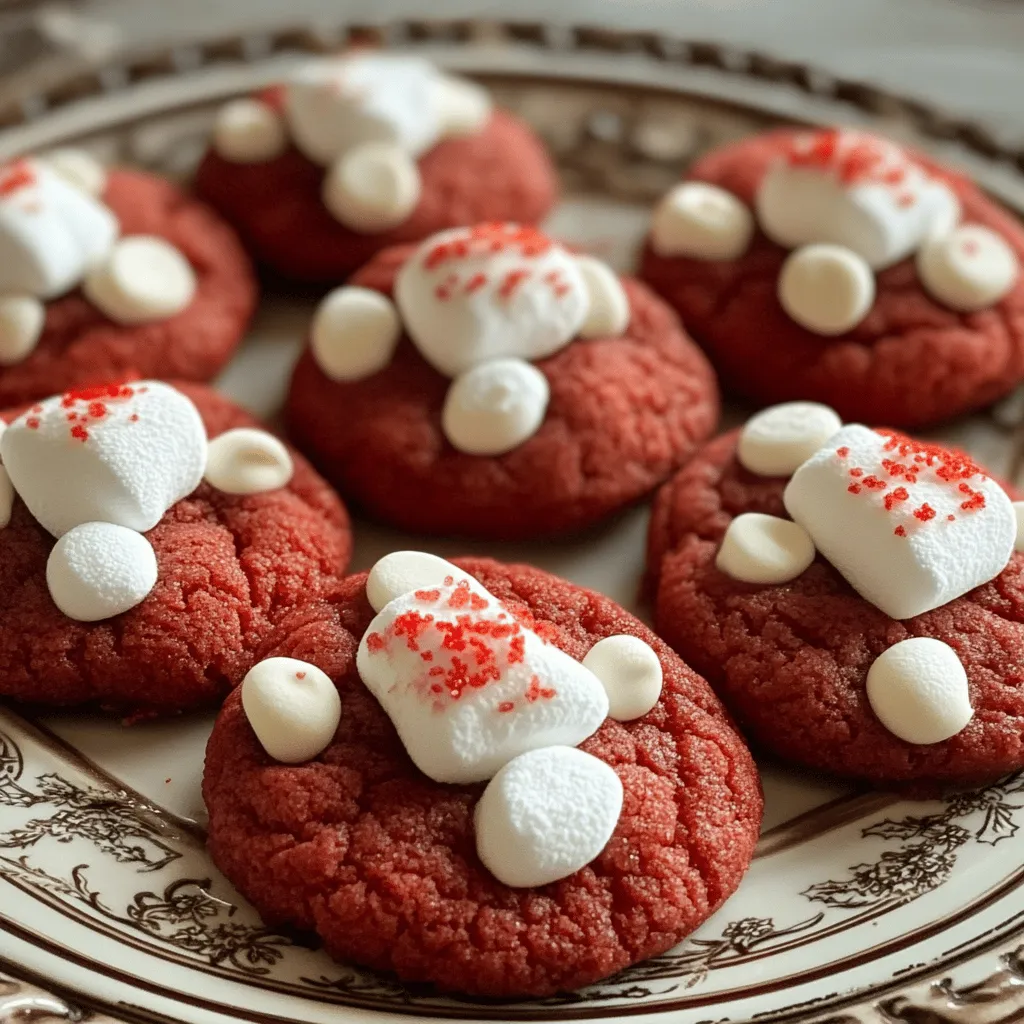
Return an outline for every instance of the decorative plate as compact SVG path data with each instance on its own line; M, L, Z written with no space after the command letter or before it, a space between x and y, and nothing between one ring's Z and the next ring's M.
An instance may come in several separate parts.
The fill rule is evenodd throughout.
M0 1022L43 1019L350 1022L421 1017L481 1021L565 1021L631 1016L690 1024L700 1021L1011 1022L1024 1017L1024 773L945 801L912 802L891 794L865 792L765 763L767 815L757 857L740 890L714 918L674 950L583 991L540 1001L501 1004L445 997L331 960L302 937L269 930L217 872L205 852L199 783L210 716L125 728L97 717L42 715L4 707L0 712ZM1023 156L1005 152L977 126L958 123L914 103L768 58L654 36L517 24L405 24L375 35L388 45L417 49L489 83L500 101L535 123L562 167L568 198L553 219L552 229L626 267L644 228L647 207L702 150L786 118L868 123L959 161L999 197L1024 209ZM139 163L185 177L198 157L216 105L225 97L270 80L300 50L332 47L366 30L219 40L67 81L0 112L0 156L61 142L87 145L106 159ZM635 509L599 531L566 543L499 547L498 557L531 561L634 607L642 563L646 509ZM313 306L313 296L270 294L246 346L219 383L257 413L274 416ZM1014 423L1024 418L1024 400L1010 399L991 413L942 432L1007 476L1019 470ZM424 541L360 523L355 568L396 547L424 546ZM427 544L444 556L481 545Z

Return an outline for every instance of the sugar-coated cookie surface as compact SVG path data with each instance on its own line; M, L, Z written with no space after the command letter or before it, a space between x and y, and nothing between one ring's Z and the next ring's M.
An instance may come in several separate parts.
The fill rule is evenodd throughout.
M330 601L288 616L264 654L308 661L334 678L341 700L339 724L332 743L310 763L282 766L268 757L243 712L240 692L229 697L213 730L207 753L203 795L210 813L209 844L216 863L269 922L317 932L329 954L447 990L492 997L541 996L582 986L670 948L711 914L735 890L753 854L763 807L756 767L707 685L640 623L609 600L531 568L475 559L457 562L514 612L533 614L548 639L578 661L603 637L633 633L654 648L665 674L659 703L642 718L624 723L608 719L579 749L613 767L624 789L621 816L610 841L592 863L561 880L536 888L511 888L498 881L477 858L473 812L485 786L436 784L415 768L388 717L356 673L356 648L375 614L366 598L366 574L345 580Z
M936 243L887 266L888 253L903 253L907 225L883 221L890 233L866 240L864 246L885 267L874 271L844 248L810 245L790 251L756 230L733 249L717 253L703 237L670 236L662 247L703 246L706 256L659 255L650 243L644 252L641 276L679 312L685 324L711 357L726 389L763 404L799 399L825 402L847 419L909 427L939 422L982 407L1011 390L1024 376L1024 281L1014 268L1024 256L1024 233L1018 221L965 179L915 153L911 163L958 200L961 226ZM742 140L703 157L690 171L690 179L720 188L752 210L768 173L793 146L800 133L786 129ZM963 252L984 268L977 280L964 265ZM827 287L832 299L821 309L814 303ZM776 203L791 216L801 203ZM797 322L798 308L816 330ZM785 223L774 228L798 231L802 226Z
M0 532L0 695L32 703L65 706L88 704L131 716L165 714L217 704L244 675L281 616L293 607L315 599L343 574L352 548L347 516L334 492L297 453L289 481L282 487L248 495L227 494L204 482L177 503L144 535L114 527L106 528L150 543L157 561L155 577L122 615L100 621L76 621L59 610L51 593L64 596L70 614L82 603L81 587L76 587L74 548L68 552L64 575L54 577L54 538L15 496L9 522ZM235 429L256 427L253 418L226 398L199 384L174 385L196 406L210 439ZM8 423L24 410L19 409L3 413ZM61 545L77 534L73 530L64 534Z
M858 594L822 556L792 580L778 585L743 584L716 566L716 555L728 528L745 512L788 518L783 496L787 481L782 477L758 476L743 467L736 457L738 430L712 441L658 493L649 536L648 575L656 591L656 625L661 635L709 680L755 745L801 765L875 783L965 784L988 781L1024 765L1024 695L1020 665L1024 644L1024 558L1017 553L994 579L932 610L905 620L894 620ZM919 637L940 641L966 673L970 708L940 742L932 742L918 722L908 722L912 743L899 738L879 718L885 703L872 707L869 677L880 672L883 652L900 650L900 642ZM946 712L958 714L955 695L943 699Z
M187 307L173 316L144 323L118 323L106 316L80 289L45 302L45 321L35 349L22 360L0 368L0 408L74 388L130 377L207 381L228 362L241 340L256 303L256 285L251 266L235 234L208 206L184 194L178 185L138 170L111 170L101 199L119 219L121 236L155 236L174 245L187 260L195 276L195 293Z

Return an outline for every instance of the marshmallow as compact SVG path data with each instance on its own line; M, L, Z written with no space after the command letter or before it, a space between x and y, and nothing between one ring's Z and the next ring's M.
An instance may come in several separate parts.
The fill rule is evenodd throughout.
M44 305L32 295L7 295L0 298L0 365L7 366L14 365L24 360L34 351L43 330L46 314Z
M1000 235L980 225L963 225L944 235L928 239L918 252L916 262L918 274L926 290L939 302L956 311L971 312L995 305L1013 289L1019 276L1019 262L1016 254Z
M781 305L792 320L814 333L825 336L839 335L855 327L868 313L875 299L875 277L868 264L854 251L837 245L813 244L796 250L784 262L778 281L778 297Z
M719 571L742 582L765 585L789 582L803 573L815 559L816 550L809 533L799 524L773 516L759 513L743 513L732 520L722 540L715 563Z
M1014 548L1015 552L1024 552L1024 502L1012 502L1013 507L1016 519L1017 526L1017 530Z
M259 662L250 669L241 685L242 708L254 733L268 755L275 760L287 764L296 764L309 761L320 755L330 744L340 721L341 705L338 692L330 678L321 669L307 662L285 657L272 657Z
M576 264L581 274L588 300L588 310L578 333L583 338L622 336L629 324L631 313L628 299L617 274L605 262L586 256L576 256Z
M550 396L549 384L544 374L531 364L520 359L504 358L481 364L458 376L449 387L442 411L442 426L446 437L456 450L475 455L499 455L516 448L536 433L544 419Z
M761 476L789 476L842 426L841 418L828 406L811 402L790 402L769 407L754 415L742 428L737 447L737 459L746 470Z
M819 551L865 599L893 618L906 619L939 607L997 576L1007 566L1017 534L1016 516L1007 494L963 454L887 432L876 432L859 425L847 425L795 472L784 493L785 507L794 520L806 528Z
M367 598L375 612L380 612L390 601L416 590L442 585L447 576L454 580L473 579L453 564L435 555L417 551L397 551L389 554L378 560L369 572L366 583Z
M665 195L655 209L652 220L650 245L657 255L667 257L680 256L709 261L725 261L737 259L748 249L755 227L753 214L736 196L717 186L697 181L679 184Z
M582 660L583 666L593 672L602 683L609 698L609 717L619 721L629 721L642 717L656 705L662 691L663 675L661 663L656 653L648 644L636 637L624 634L606 637L596 643Z
M170 386L151 381L128 385L110 385L70 392L36 405L8 426L0 439L0 455L18 494L41 525L58 538L77 525L97 521L114 523L143 533L157 524L168 509L199 486L205 467L207 444L203 423L192 401Z
M137 235L124 238L116 243L105 260L91 268L83 281L83 292L88 299L109 318L118 323L132 325L167 319L181 312L191 304L197 288L196 275L190 263L178 249L165 240L156 236Z
M286 486L293 476L293 462L289 451L281 441L264 430L251 428L234 428L209 441L204 479L213 487L225 493L237 495L249 495L276 490Z
M478 856L488 870L503 884L517 888L531 888L555 882L583 868L601 853L615 830L622 809L623 789L619 777L609 764L573 747L554 746L521 754L502 768L488 784L475 809L475 826Z
M13 509L13 504L15 496L15 492L6 469L0 464L0 528L4 528L9 524Z
M401 323L397 311L387 296L371 289L353 286L345 286L331 291L320 303L314 317L311 330L311 347L314 358L325 375L335 381L350 381L359 380L377 373L390 362L402 333Z
M99 198L105 193L107 182L107 173L102 163L90 153L83 149L68 147L51 150L39 157L42 162L69 183L92 197Z
M864 133L831 129L796 137L785 155L768 170L758 191L755 205L761 228L774 242L789 249L822 242L854 250L873 270L887 267L910 255L931 233L949 231L959 218L959 203L949 187L929 174L896 144Z
M874 660L867 674L866 692L873 711L883 726L900 739L912 744L935 744L950 738L967 726L973 716L966 673L954 649L942 641L927 637L913 637L894 644Z
M453 576L428 589L413 591L391 600L372 621L358 648L357 665L360 677L388 714L414 764L434 781L460 784L486 780L508 761L526 751L557 744L576 745L592 734L602 723L609 709L606 691L593 673L522 623L477 581Z
M0 293L24 293L45 299L59 296L77 285L89 267L106 256L118 235L119 224L111 211L81 189L73 185L40 161L19 159L0 168Z
M46 577L50 595L61 612L71 619L87 622L103 620L127 611L144 601L156 584L158 572L156 556L149 540L133 530L107 522L85 522L62 535L52 549L47 562Z
M391 142L365 142L347 151L330 166L322 184L322 197L324 204L333 217L348 228L363 233L381 233L402 223L411 215L419 200L421 188L419 169L414 161L401 147Z
M589 304L587 290L576 262L567 251L534 228L508 224L483 224L441 232L426 240L401 269L396 279L395 298L406 328L424 358L440 372L452 378L482 362L505 356L534 360L549 356L572 340L586 320Z
M361 53L338 58L305 62L285 84L285 114L294 143L311 161L326 167L351 148L367 142L391 142L415 157L437 142L442 129L435 96L438 73L429 63L415 57Z
M433 84L433 103L441 133L447 137L458 137L476 134L485 128L492 115L492 102L487 90L469 81L441 74Z
M269 105L256 99L246 98L231 101L220 108L215 121L212 142L214 150L225 160L235 163L248 164L270 161L283 154L289 146L287 130L283 117Z

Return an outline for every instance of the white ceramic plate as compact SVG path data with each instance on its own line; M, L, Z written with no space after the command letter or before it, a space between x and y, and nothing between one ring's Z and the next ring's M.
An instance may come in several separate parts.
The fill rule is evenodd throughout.
M685 1024L717 1020L1012 1021L1024 1012L1024 896L1024 775L948 801L911 802L764 764L767 815L757 857L739 892L713 919L674 950L584 991L539 1001L503 1005L442 997L329 959L300 937L269 931L214 868L204 849L200 777L210 715L128 728L97 717L37 715L0 707L0 1022L45 1013L75 1019L87 1012L124 1020L365 1022L420 1016L476 1020L574 1020L637 1015ZM482 34L485 44L427 46L453 66L483 72L502 102L519 110L545 135L562 165L569 197L553 218L551 229L627 268L645 225L645 209L697 152L789 116L874 122L880 98L870 90L850 94L861 107L838 107L835 82L746 55L740 63L719 51L672 47L672 41L578 33L569 38L535 28ZM58 109L0 137L0 151L81 140L102 155L185 176L199 154L217 99L273 77L279 57L214 64L224 45L189 57L200 69L182 77L171 54L160 77ZM357 522L354 569L397 547L419 547L450 555L472 550L537 564L636 608L647 511L641 507L572 542L500 546L429 541ZM256 412L274 418L316 296L270 291L244 349L222 376L219 386ZM984 415L942 431L1004 474L1017 469L1010 430ZM926 146L930 113L888 99L884 127ZM1014 175L963 149L957 155L994 191L1019 204L1024 192ZM657 62L637 53L598 59L595 48L656 51ZM765 75L803 86L803 94L757 82ZM970 125L945 132L971 143ZM235 51L252 58L254 46L236 39ZM272 51L293 39L263 41Z

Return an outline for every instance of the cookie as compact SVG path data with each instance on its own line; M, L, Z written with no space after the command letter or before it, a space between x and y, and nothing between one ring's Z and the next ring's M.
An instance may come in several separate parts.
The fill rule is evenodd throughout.
M713 429L718 413L717 389L711 369L669 308L634 279L621 280L597 260L572 255L538 231L509 225L485 225L443 233L420 245L387 249L322 303L313 324L310 347L296 367L286 408L291 435L328 477L372 515L407 529L509 539L549 534L588 526L645 495L679 465Z
M197 172L196 190L235 226L258 262L291 279L338 283L385 247L416 241L445 228L491 219L536 223L550 211L558 195L556 173L540 139L524 122L506 111L492 109L487 92L466 81L444 75L419 59L364 53L301 65L287 82L251 98L228 104L221 112L211 146Z
M590 984L630 964L669 949L707 918L735 889L753 854L763 805L756 768L717 701L701 679L640 623L609 600L532 568L469 558L453 564L403 551L341 585L330 602L292 615L272 654L224 704L208 745L203 790L209 813L209 847L216 863L270 924L316 932L331 955L445 990L490 997L542 996ZM612 683L613 648L624 641L646 652L663 684L652 709L625 723L607 716L587 688ZM469 665L500 665L482 686L450 676L459 659L427 629L416 632L416 651L406 646L411 606L431 603L445 617L463 622L484 653ZM556 821L539 830L511 814L503 798L519 792L527 809L563 798L573 772L595 780ZM376 687L388 673L386 653L375 667L373 651L391 643L399 659L430 654L440 674L389 693ZM471 701L493 745L472 728L454 742L442 724ZM299 718L326 719L337 729L301 751L282 740L299 738ZM286 694L289 722L269 720L266 699ZM430 712L433 679L444 680L441 713ZM417 745L413 720L422 722L438 743ZM534 711L534 747L516 730ZM496 746L513 759L496 771L491 755ZM594 828L605 810L613 812L601 835ZM433 778L476 778L478 782L440 783ZM265 747L294 763L284 769ZM562 698L576 709L559 718ZM579 856L557 866L559 851Z
M831 405L846 419L911 428L933 424L983 407L1011 390L1024 376L1024 284L1018 271L1024 240L1020 223L966 179L920 155L859 132L784 130L743 140L703 157L658 209L643 257L641 276L674 307L716 366L724 389L763 405L802 398Z
M754 744L789 762L878 785L953 786L987 781L1024 766L1020 653L1024 648L1024 557L1014 552L1017 522L1006 490L960 453L916 442L894 433L829 423L819 407L795 403L767 410L745 428L712 441L658 494L650 530L648 561L659 633L710 682Z
M141 717L215 705L244 675L282 614L316 598L344 572L352 547L347 517L333 491L297 453L290 453L235 404L202 385L144 383L71 393L4 416L11 424L4 433L0 544L0 696L54 706L94 705L127 716Z
M250 264L233 231L206 205L189 197L172 183L134 169L106 172L82 152L60 150L51 160L19 160L0 170L0 238L5 268L0 275L0 408L109 380L150 377L205 381L215 376L231 357L240 342L256 303L256 287ZM69 165L80 175L73 182L62 176Z

